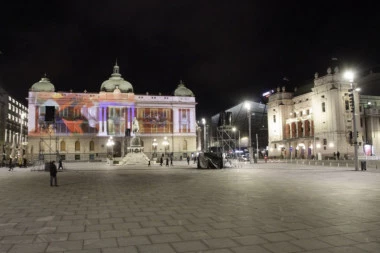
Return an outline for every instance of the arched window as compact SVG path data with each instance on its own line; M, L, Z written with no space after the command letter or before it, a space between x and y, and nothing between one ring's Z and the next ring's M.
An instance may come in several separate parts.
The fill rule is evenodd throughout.
M75 143L75 151L80 151L80 143L81 142L77 141Z
M91 140L89 144L89 149L90 151L94 151L94 141Z
M65 141L61 141L60 144L60 151L66 151L66 145Z

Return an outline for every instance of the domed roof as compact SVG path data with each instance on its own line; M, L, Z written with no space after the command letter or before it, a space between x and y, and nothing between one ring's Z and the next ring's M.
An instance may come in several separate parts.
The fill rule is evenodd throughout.
M32 87L30 89L31 91L36 92L53 92L55 91L55 87L54 86L46 76L46 73L45 76L41 78L41 80L32 85Z
M180 83L174 92L174 96L189 96L194 97L194 93L189 89L185 87L185 85L182 81L181 79Z
M113 72L110 78L102 83L100 91L112 92L117 88L121 91L119 92L126 93L133 92L133 88L132 84L124 80L119 72L119 67L116 61L114 68L113 67Z

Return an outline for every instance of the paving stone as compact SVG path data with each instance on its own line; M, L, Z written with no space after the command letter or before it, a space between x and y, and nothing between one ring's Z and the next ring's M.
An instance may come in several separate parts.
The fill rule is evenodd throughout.
M286 234L287 233L267 233L263 234L260 234L260 237L262 237L269 241L274 242L285 241L294 240L294 237L291 236Z
M313 250L327 248L332 247L332 246L326 243L316 239L312 238L310 239L303 239L291 241L290 242L306 250Z
M177 252L196 251L202 251L208 249L208 248L203 242L199 241L184 241L182 242L178 242L172 243L172 245Z
M82 249L83 245L83 241L81 240L77 240L79 241L57 241L49 243L48 247L46 251L47 252L65 251L74 250L78 250Z
M172 242L181 241L180 237L176 234L160 234L156 235L153 235L149 236L150 240L154 243L167 243Z
M34 241L35 237L35 235L23 235L19 236L7 236L3 237L0 241L1 244L16 244L31 243Z
M153 227L149 228L132 228L130 229L130 233L135 236L138 235L150 235L157 234L159 233L157 229Z
M48 244L46 243L33 243L31 244L16 244L7 252L12 253L39 253L44 252L47 247Z
M45 242L62 241L67 241L68 239L68 233L53 233L51 234L40 234L36 236L35 242Z
M232 248L232 251L235 253L268 253L273 253L268 250L260 246L256 245L253 245L249 246L245 246Z
M129 237L123 237L117 238L117 241L120 246L124 246L139 245L151 244L151 242L147 236L133 236Z
M340 235L334 235L330 236L318 237L318 239L327 243L334 246L343 246L347 245L356 244L356 242Z
M138 248L138 252L141 253L176 253L173 249L169 244L155 244L153 245L141 245L137 246Z
M108 248L117 247L117 243L116 238L106 238L104 239L88 239L84 240L84 249L101 248Z
M286 234L287 234L298 239L303 239L316 237L319 235L308 230L295 230L293 231L287 231Z
M220 229L218 230L210 230L204 231L208 234L213 238L230 237L240 236L239 235L239 234L235 232L231 229Z
M85 226L81 226L77 225L79 226L58 226L56 231L59 233L62 232L84 232L85 230Z
M102 253L138 253L138 251L136 247L134 246L129 246L127 247L110 248L106 248L102 250Z
M103 238L122 237L129 237L130 235L130 233L126 230L111 230L109 231L100 231L100 237Z
M232 240L228 238L218 238L216 239L203 239L202 242L206 244L208 247L209 248L213 249L218 248L229 248L239 246L237 243Z
M247 236L233 237L232 239L242 245L248 245L261 244L268 243L268 241L256 235L249 235Z
M95 239L99 239L99 232L73 232L75 233L70 233L68 240L78 240Z

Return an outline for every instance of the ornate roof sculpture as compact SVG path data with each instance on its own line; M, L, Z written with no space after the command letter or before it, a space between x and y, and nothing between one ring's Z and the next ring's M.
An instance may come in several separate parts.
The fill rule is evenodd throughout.
M121 93L133 93L133 88L132 84L122 78L120 73L119 72L119 67L116 62L112 73L110 78L102 83L100 91L104 91L109 92L114 92L117 88L119 89Z
M178 85L178 86L174 92L174 96L189 96L194 97L194 93L189 89L186 87L185 86L185 85L182 80L181 80L179 84Z
M35 83L31 86L30 90L34 92L53 92L55 91L55 87L54 86L47 77L45 73L44 77L41 78L41 80Z

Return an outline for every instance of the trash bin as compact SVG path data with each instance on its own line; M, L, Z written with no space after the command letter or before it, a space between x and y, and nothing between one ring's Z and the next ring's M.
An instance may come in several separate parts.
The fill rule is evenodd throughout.
M366 170L366 161L361 161L361 169L362 171Z

